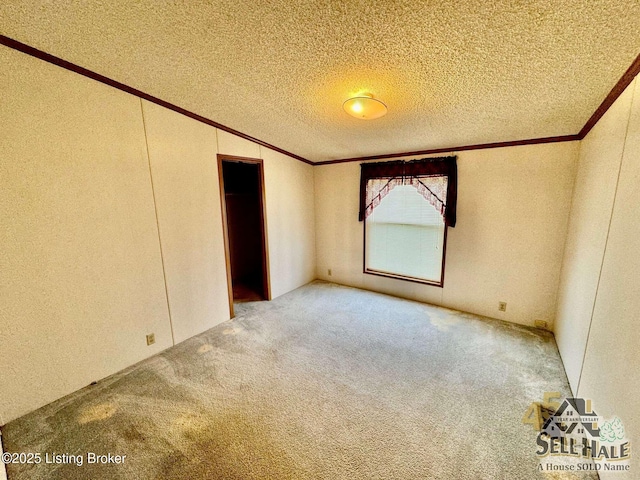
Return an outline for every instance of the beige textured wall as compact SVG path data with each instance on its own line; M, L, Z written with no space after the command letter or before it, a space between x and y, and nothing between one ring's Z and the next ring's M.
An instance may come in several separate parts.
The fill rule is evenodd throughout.
M596 222L600 230L582 234L595 236L602 246L602 237L607 238L603 249L584 248L566 253L564 266L565 276L578 276L586 264L601 262L602 267L589 272L589 281L596 284L596 291L584 300L593 306L593 315L579 316L580 310L559 310L558 325L558 341L565 365L570 366L573 377L581 375L577 389L578 396L592 399L594 410L606 419L617 415L623 422L627 437L633 446L640 444L640 368L638 313L640 309L640 283L637 278L640 267L640 217L638 213L640 198L640 83L637 78L619 99L609 118L604 117L584 141L581 156L582 160L593 156L593 161L609 166L614 173L620 172L614 200L608 203L609 218ZM574 198L572 222L588 223L583 212L588 209L605 217L605 213L593 206L596 200L585 194ZM640 458L634 449L629 474L600 472L601 478L637 478L640 467ZM581 284L574 281L563 285L562 295L569 302L579 302L572 297L582 296ZM589 161L580 164L579 180L584 184L575 188L587 189L591 183L589 170L593 168ZM604 202L611 198L595 188L594 192ZM601 172L603 182L611 173ZM586 329L589 335L575 335ZM584 351L584 364L580 373L579 367L582 363Z
M229 311L218 175L216 129L179 114L143 100L143 108L149 154L171 317L174 336L177 343L229 319Z
M267 206L267 224L269 247L270 271L272 297L274 298L309 282L315 278L316 249L315 238L314 182L313 167L269 149L260 147L265 169L265 191Z
M5 47L0 47L0 84L4 85L0 107L0 224L0 372L0 425L172 346L172 328L176 343L228 319L229 313L224 256L216 152L260 158L260 146ZM264 153L273 296L278 296L313 279L315 272L315 247L312 167L265 149ZM155 332L156 344L147 347L145 335Z
M12 50L0 46L0 83L3 87L0 108L0 252L0 417L6 422L167 348L172 344L141 111L139 99ZM144 336L154 331L157 344L148 347Z
M640 104L640 82L635 80L631 115L628 126L619 180L592 322L591 331L588 341L582 378L578 392L580 396L592 398L599 414L609 417L616 415L623 420L628 437L634 447L640 446L640 349L640 331L638 327L638 313L640 309L640 216L638 210L640 203ZM632 471L625 478L637 478L640 471L640 452L634 450L631 465ZM602 479L615 476L602 474Z
M218 153L251 158L261 158L260 149L259 145L237 136L236 136L224 131L217 130Z
M628 88L612 106L581 143L579 160L559 290L555 332L558 346L562 356L569 381L574 392L577 390L604 252L623 150L633 91Z
M538 319L547 321L551 327L555 315L557 291L578 151L578 142L571 142L462 152L458 153L459 191L458 196L458 224L448 232L444 289L363 274L363 225L358 219L359 163L349 163L315 167L316 191L316 213L317 277L358 287L379 291L528 325ZM498 311L499 301L508 302L506 314ZM332 277L327 276L327 269L332 269Z

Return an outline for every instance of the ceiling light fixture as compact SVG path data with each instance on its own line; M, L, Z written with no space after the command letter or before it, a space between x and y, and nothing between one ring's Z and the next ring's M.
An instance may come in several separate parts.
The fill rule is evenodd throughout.
M359 119L370 120L376 119L384 116L387 112L387 106L379 100L373 98L373 95L369 94L361 94L345 101L343 105L344 110L349 114Z

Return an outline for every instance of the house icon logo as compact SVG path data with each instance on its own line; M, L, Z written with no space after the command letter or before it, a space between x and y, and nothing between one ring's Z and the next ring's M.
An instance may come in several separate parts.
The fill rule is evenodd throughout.
M562 398L558 392L546 392L542 402L533 402L527 410L522 420L524 424L532 425L538 433L536 439L536 454L541 460L539 470L620 470L629 471L630 466L628 461L631 456L631 446L625 435L624 425L619 417L606 421L596 413L592 405L592 400L581 398ZM554 459L559 460L564 456L564 462L554 463ZM567 458L575 459L574 463L566 463Z
M558 409L546 419L540 434L546 434L551 438L561 438L572 433L582 434L591 438L598 438L600 434L600 430L598 426L600 419L591 407L591 401L579 398L565 398Z

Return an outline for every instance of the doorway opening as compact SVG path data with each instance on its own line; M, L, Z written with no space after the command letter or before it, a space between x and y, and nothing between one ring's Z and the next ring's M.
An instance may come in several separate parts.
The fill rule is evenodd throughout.
M224 155L218 155L218 160L227 271L231 317L234 316L233 303L266 300L270 300L270 287L269 283L265 204L264 199L264 173L262 160Z

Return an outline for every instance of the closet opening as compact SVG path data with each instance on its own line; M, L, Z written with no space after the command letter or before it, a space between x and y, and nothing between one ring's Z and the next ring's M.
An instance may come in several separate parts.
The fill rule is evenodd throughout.
M231 316L233 317L233 303L266 300L270 299L266 226L266 217L264 195L264 178L263 163L261 159L218 155L218 160L227 271Z

